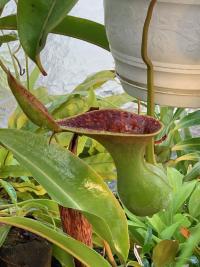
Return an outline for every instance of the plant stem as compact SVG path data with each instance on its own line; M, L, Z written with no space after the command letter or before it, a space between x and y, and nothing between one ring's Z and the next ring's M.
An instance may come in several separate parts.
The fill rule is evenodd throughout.
M29 64L28 57L25 53L26 70L26 77L27 85L27 89L30 90L30 86L29 73Z
M9 43L7 43L7 45L11 58L15 72L15 75L18 81L19 80L20 82L20 76L17 69L17 64L16 66L15 60L10 47Z
M108 260L110 263L112 267L117 267L117 265L114 258L110 247L108 243L104 240L104 242L103 240L105 250L108 258Z
M154 83L154 69L153 64L148 54L148 39L150 23L152 18L154 7L157 1L158 0L151 0L148 10L143 29L142 43L142 47L141 52L142 58L147 67L147 114L150 116L154 117L155 100ZM154 141L153 138L151 144L147 147L146 156L146 160L151 163L154 164L156 163L155 159L154 150Z

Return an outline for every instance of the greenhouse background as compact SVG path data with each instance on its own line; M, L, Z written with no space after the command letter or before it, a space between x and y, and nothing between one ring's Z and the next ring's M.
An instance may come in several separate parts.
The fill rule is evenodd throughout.
M46 47L42 53L42 58L45 58L44 65L48 75L47 77L41 77L38 81L38 85L47 87L50 93L62 94L63 93L71 90L89 75L101 70L112 69L114 68L114 61L110 53L96 46L94 46L88 43L71 38L50 34L48 38ZM89 19L94 20L103 24L104 19L103 4L103 0L80 0L71 13L72 15ZM0 124L6 125L4 114L10 114L14 106L14 100L12 101L8 90L7 95L1 85L0 83L0 97L1 101L0 112ZM103 90L109 94L114 91L116 92L122 90L120 86L110 83ZM15 7L12 1L11 3L7 5L4 11L4 15L11 12ZM4 50L8 60L11 60L6 45L4 45ZM21 55L21 60L23 63L24 55Z

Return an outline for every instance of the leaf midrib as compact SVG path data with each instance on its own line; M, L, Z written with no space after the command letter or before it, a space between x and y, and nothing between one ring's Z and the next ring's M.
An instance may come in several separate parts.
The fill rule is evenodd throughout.
M74 203L75 207L79 210L84 210L75 202L74 201L68 194L66 194L65 189L64 191L61 187L60 187L51 179L49 175L48 175L43 171L41 170L43 169L36 167L38 166L34 164L21 154L19 153L14 149L10 147L6 143L6 147L12 151L20 158L21 158L25 161L33 167L31 168L34 168L42 175L47 178L48 182L50 179L51 184L52 184L57 188L59 192L61 191L64 195L67 195L68 199L73 203Z
M41 29L41 32L38 39L36 50L37 52L39 49L39 44L42 39L43 36L45 32L45 29L49 21L51 15L55 7L57 0L53 0L53 2L50 8L45 21L44 22L44 23Z

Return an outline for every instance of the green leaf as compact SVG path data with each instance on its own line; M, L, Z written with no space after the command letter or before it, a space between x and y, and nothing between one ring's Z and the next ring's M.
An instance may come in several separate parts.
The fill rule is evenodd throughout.
M138 262L134 261L129 261L126 266L127 267L131 267L129 266L136 267L141 267L141 266Z
M10 226L6 225L0 224L0 249L1 247L5 241L10 230Z
M15 33L11 33L9 34L1 35L0 38L0 47L3 43L14 42L12 41L17 41L18 39L17 35Z
M114 164L113 160L109 153L98 153L98 154L88 157L82 159L89 165L99 174L105 179L116 179L116 168Z
M29 91L8 71L7 74L7 78L9 86L19 105L25 114L32 122L41 127L47 128L53 131L54 132L59 132L60 128L58 124L54 121L53 117L48 113L48 111L41 101L40 101Z
M12 153L11 153L6 149L4 147L0 147L0 166L4 167L3 166L5 165L12 164L13 157Z
M29 121L28 117L26 116L19 106L18 106L14 112L9 118L9 128L15 128L20 129L26 125ZM48 94L48 92L47 88L43 87L39 87L39 88L32 90L30 90L30 93L34 95L40 102L45 105L51 102L51 98ZM38 122L38 116L37 119L37 124ZM30 83L31 84L31 80ZM31 85L30 86L31 89ZM37 69L38 71L38 68ZM30 94L29 95L30 97Z
M24 182L20 183L19 182L15 183L12 183L12 185L15 189L16 190L23 193L26 192L28 192L36 194L38 196L42 196L46 194L46 192L42 186L40 185L35 185L34 183L30 182Z
M13 186L9 183L3 180L0 180L0 184L4 189L7 193L11 199L12 201L12 203L17 203L17 195L15 190Z
M178 143L173 147L172 146L172 151L195 151L195 152L200 150L200 137L195 137L197 138L192 138L184 140Z
M174 223L176 222L180 222L178 223L182 226L181 227L189 228L191 225L191 223L189 219L188 218L187 214L184 214L178 213L174 215L173 217L173 221Z
M125 93L121 93L123 94L114 95L106 97L101 97L97 96L98 100L99 100L98 102L100 107L107 108L113 107L118 108L127 103L133 101L133 97L132 97Z
M173 189L174 193L178 192L182 185L183 181L183 177L184 177L179 171L174 168L167 168L167 176L169 183Z
M31 176L30 172L26 170L21 166L17 165L6 165L8 166L4 166L0 168L0 178L14 177L27 176Z
M185 114L185 109L183 108L177 108L175 112L174 113L173 118L173 122L180 119L181 115L182 117L184 112Z
M10 0L0 0L0 16L2 14L4 7Z
M107 38L105 29L104 25L97 23L93 21L81 18L70 16L66 16L59 25L54 28L51 32L55 34L58 34L71 37L85 41L98 46L108 51L110 51L109 44ZM0 18L0 29L4 30L17 30L17 26L16 17L15 15L11 15L3 18Z
M29 79L29 87L32 91L33 90L37 80L38 80L40 73L40 71L36 65L35 67L31 73Z
M51 213L55 214L58 216L59 216L59 212L58 205L55 201L47 199L30 199L25 201L19 202L17 204L17 208L20 208L23 215L25 215L35 208L35 207L40 208L46 210ZM1 209L5 211L3 212L11 212L16 213L16 205L14 204L4 204L6 205L1 205Z
M159 215L160 214L155 214L150 218L151 217L147 217L147 219L150 224L153 228L153 229L157 231L157 233L159 233L165 229L166 227L165 223L164 223Z
M180 226L181 222L177 222L165 228L160 234L161 239L169 239L169 240L171 239L178 228Z
M129 226L129 232L131 244L135 244L135 243L139 245L143 246L145 234L146 234L146 229L138 228L134 226L130 225Z
M105 29L104 25L98 23L87 19L70 16L66 16L60 24L52 30L52 33L71 37L85 41L98 46L108 51L110 51L108 39L107 38Z
M110 266L106 260L97 253L82 243L78 241L73 239L70 237L59 231L54 230L51 228L37 221L31 219L20 217L0 217L0 222L17 227L21 228L36 234L46 239L50 242L56 245L79 260L87 266L96 267L108 267Z
M190 113L182 118L176 125L176 128L175 126L174 131L178 130L179 129L188 128L193 126L200 125L200 110L197 110L197 111Z
M46 138L32 133L18 130L14 130L0 129L0 141L10 150L11 150L19 162L27 168L38 182L42 185L51 197L61 205L67 207L79 210L84 212L98 234L107 241L120 257L126 260L129 248L128 235L128 230L126 218L123 210L109 189L100 176L81 160L67 150L57 145L51 144L50 146Z
M179 246L178 242L174 240L164 240L157 244L153 251L153 260L155 267L164 267L169 264L174 263L177 252L178 252Z
M65 251L59 247L55 245L53 247L53 255L59 262L63 267L75 267L74 262L74 260L72 256Z
M11 0L0 0L0 9L6 4Z
M19 0L17 8L17 20L20 42L23 48L26 53L38 66L41 72L45 75L47 75L43 68L40 61L40 53L45 45L48 34L62 21L67 13L71 10L78 0L45 0L47 1L40 0L34 1L36 0Z
M101 87L102 85L111 80L114 80L116 76L115 72L113 71L108 70L104 70L96 73L90 76L80 84L74 89L74 92L87 91L91 89L95 90L96 89Z
M189 203L189 207L188 205L190 215L197 218L199 215L200 217L200 183L199 181L195 189L190 198Z
M85 99L81 96L78 94L74 94L76 95L70 95L67 99L67 100L62 103L57 107L53 110L52 114L55 119L61 119L76 115L77 114L81 113L86 112L89 108Z
M187 182L183 184L181 188L176 193L173 198L172 204L173 210L174 215L181 207L191 194L194 189L197 182L198 181L190 181L192 182Z
M199 162L194 165L194 166L188 173L184 178L184 181L190 181L198 178L199 176L200 178L200 162Z
M195 229L191 235L184 244L183 247L180 257L177 263L176 262L176 267L180 267L184 266L184 264L188 261L190 256L193 254L193 250L194 250L196 246L198 246L200 238L200 224L198 224L195 228Z
M174 160L170 160L168 163L168 164L173 165L174 165L182 161L199 161L200 159L200 153L198 152L194 153L196 152L192 153L189 153L179 157Z

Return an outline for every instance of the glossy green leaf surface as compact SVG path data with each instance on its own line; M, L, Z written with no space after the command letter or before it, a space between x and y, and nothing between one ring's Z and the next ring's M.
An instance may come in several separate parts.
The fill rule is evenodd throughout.
M109 44L107 38L105 29L104 25L97 23L93 21L81 18L70 16L66 16L60 23L60 24L55 27L51 32L55 34L58 34L71 37L85 41L98 46L108 51L110 51ZM1 18L0 19L0 29L15 30L17 29L16 15L11 15Z
M128 235L128 228L126 218L123 210L109 189L100 176L81 160L65 149L57 145L49 145L47 139L41 136L29 132L14 130L0 129L0 142L4 144L15 156L22 166L25 166L31 172L34 177L45 189L53 199L63 206L73 208L85 212L89 220L98 234L105 239L122 259L126 260L129 248Z
M178 251L179 245L177 241L169 240L164 240L157 244L153 251L153 260L155 267L164 267L174 262L175 260L176 255Z
M81 18L70 16L66 16L60 24L52 30L52 33L63 35L71 37L85 41L98 46L108 51L110 51L109 45L104 25L98 23L93 21Z
M82 262L87 266L94 267L108 267L110 266L108 262L102 257L97 253L82 243L73 239L70 237L59 231L57 231L37 221L31 219L20 217L0 217L0 222L3 223L21 228L27 230L40 236L46 239L50 242L56 245Z
M41 71L44 75L46 74L41 64L40 59L40 53L45 45L48 34L53 29L63 20L66 15L72 8L76 4L78 0L45 0L47 1L40 0L34 1L36 0L19 0L17 7L17 20L20 42L28 56L36 63Z

